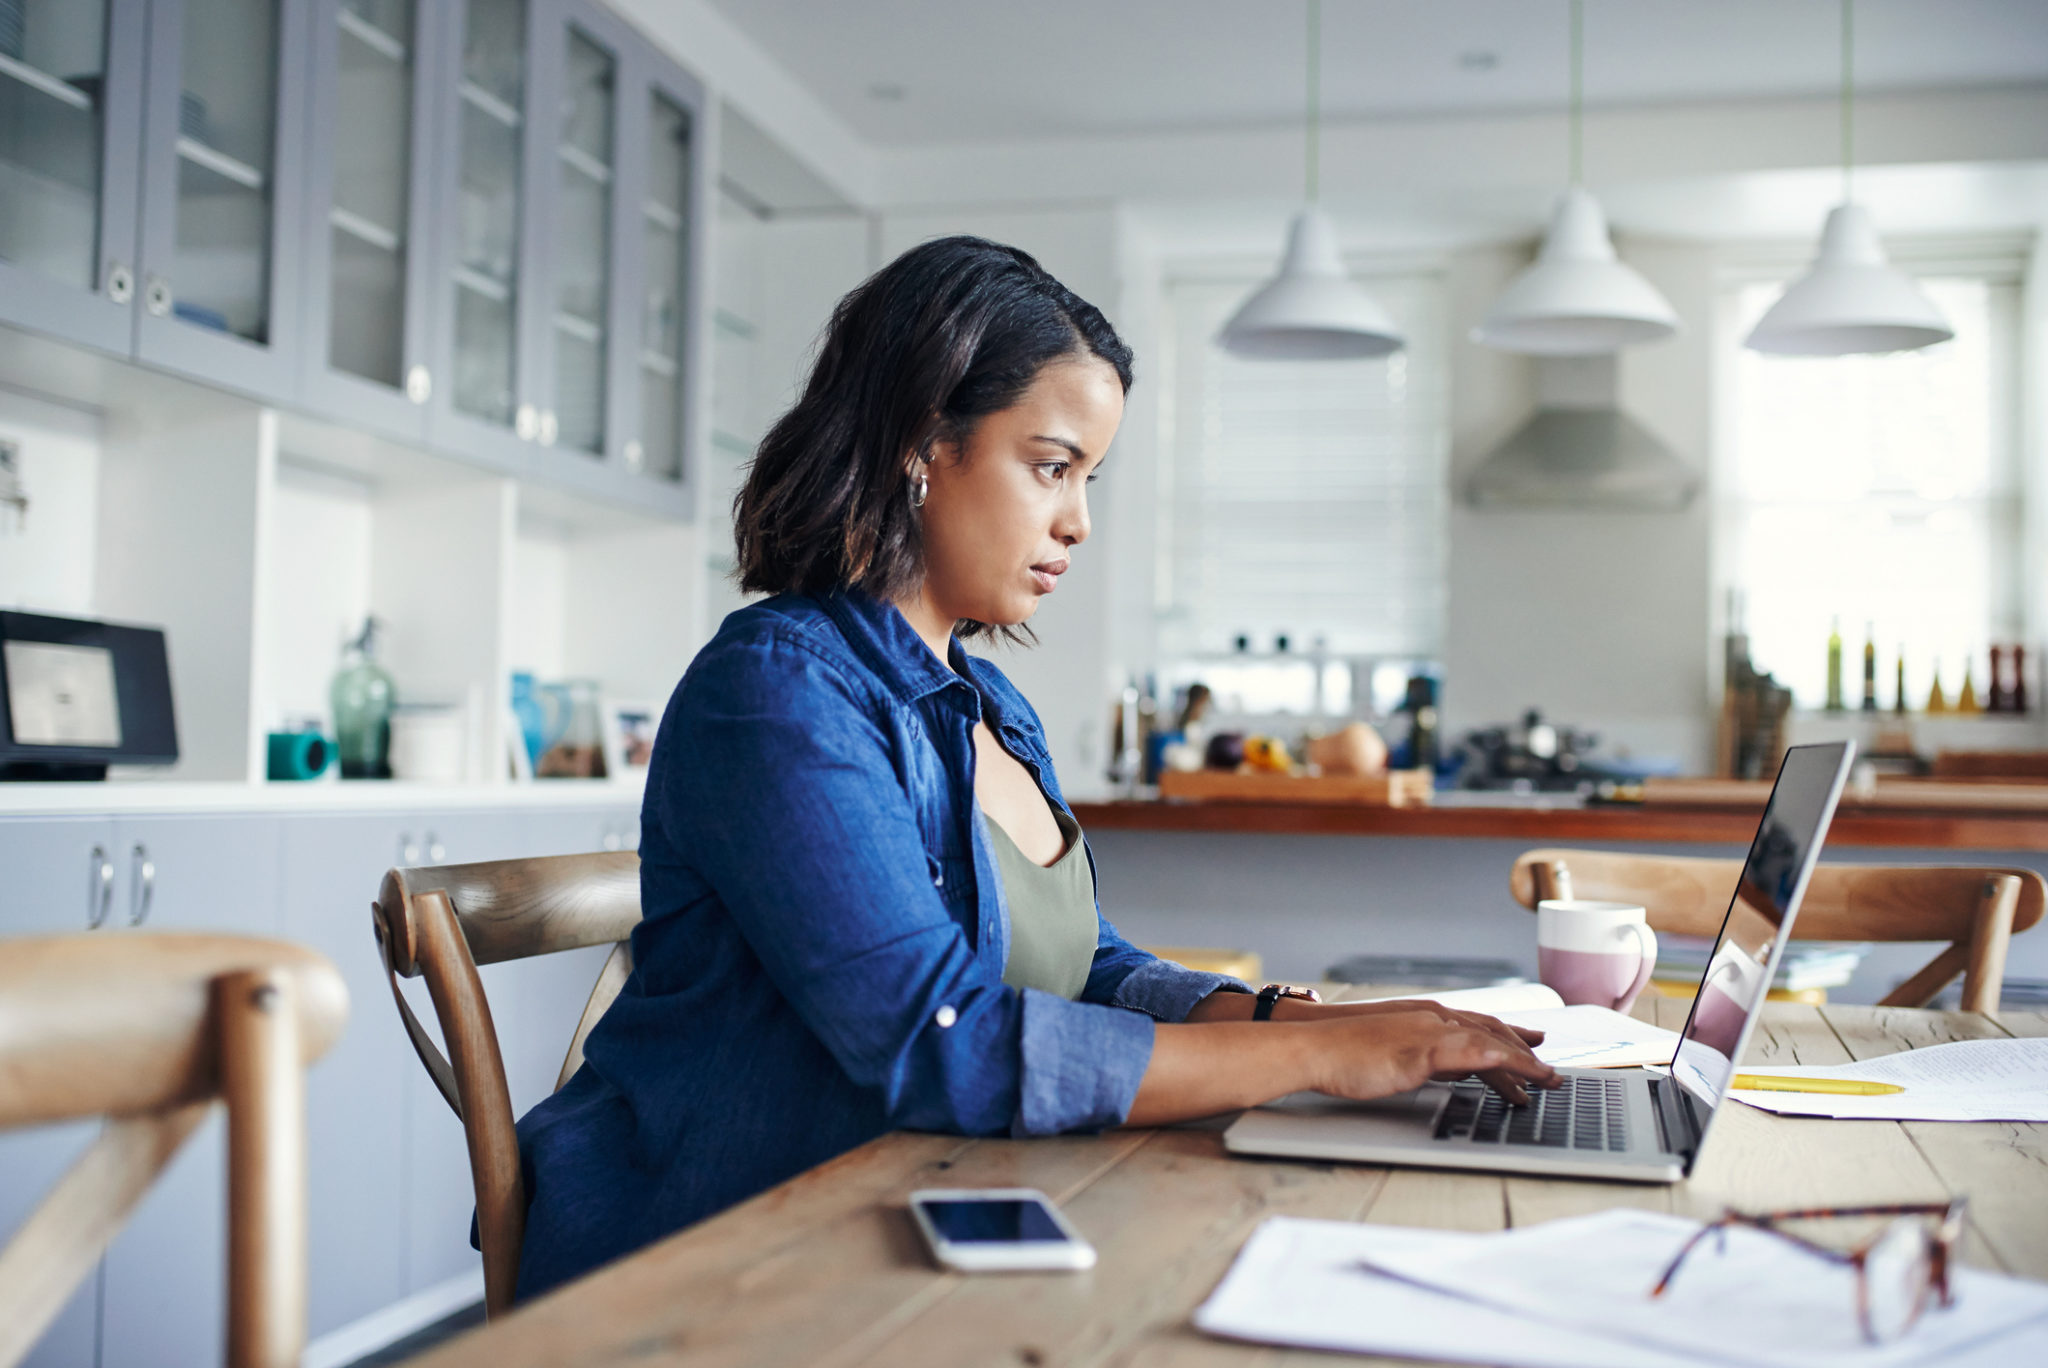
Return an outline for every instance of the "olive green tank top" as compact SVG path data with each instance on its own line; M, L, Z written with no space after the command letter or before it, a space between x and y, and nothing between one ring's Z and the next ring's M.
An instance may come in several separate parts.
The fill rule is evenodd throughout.
M1013 988L1034 988L1072 1000L1079 997L1091 969L1099 933L1091 867L1077 822L1048 803L1066 842L1064 853L1049 867L1038 865L1023 853L999 823L984 818L1001 876L1010 922L1010 943L1002 981Z

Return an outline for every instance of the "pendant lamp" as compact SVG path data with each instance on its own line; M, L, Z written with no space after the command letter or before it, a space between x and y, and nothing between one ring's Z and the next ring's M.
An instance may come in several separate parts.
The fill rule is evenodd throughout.
M1600 204L1581 186L1582 136L1582 0L1571 0L1570 185L1557 200L1538 259L1511 282L1473 333L1473 340L1502 350L1539 355L1568 356L1612 353L1621 347L1666 339L1677 331L1678 317L1670 304L1642 275L1616 257Z
M1830 356L1915 350L1953 338L1953 329L1910 276L1889 263L1868 212L1849 195L1853 145L1853 0L1842 0L1842 69L1841 124L1844 202L1829 212L1815 262L1763 315L1744 343L1750 350L1776 354Z
M1317 206L1320 60L1320 2L1308 0L1308 100L1305 207L1294 216L1281 269L1238 308L1216 338L1223 349L1246 359L1295 360L1373 358L1402 349L1405 341L1391 318L1372 296L1350 279L1342 263L1333 225Z

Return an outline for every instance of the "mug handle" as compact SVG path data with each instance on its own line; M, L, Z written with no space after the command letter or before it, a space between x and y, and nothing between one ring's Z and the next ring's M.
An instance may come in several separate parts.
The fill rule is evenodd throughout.
M1616 1010L1628 1010L1623 1004L1631 1006L1650 981L1656 964L1658 945L1654 930L1645 923L1630 922L1626 924L1637 937L1642 955L1641 967L1634 981L1616 1005Z

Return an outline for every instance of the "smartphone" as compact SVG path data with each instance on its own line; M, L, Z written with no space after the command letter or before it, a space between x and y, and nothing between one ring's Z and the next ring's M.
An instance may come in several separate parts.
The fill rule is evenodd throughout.
M909 1201L912 1218L940 1265L965 1272L1088 1269L1096 1263L1096 1251L1075 1231L1046 1195L1036 1189L928 1189L912 1192Z

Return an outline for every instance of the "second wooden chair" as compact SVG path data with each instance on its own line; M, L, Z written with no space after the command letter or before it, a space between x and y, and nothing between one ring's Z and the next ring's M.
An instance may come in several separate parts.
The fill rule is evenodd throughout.
M1798 939L1819 941L1950 942L1933 960L1886 996L1879 1005L1923 1008L1960 974L1964 978L1961 1007L1966 1011L1997 1012L2009 939L2041 921L2048 888L2040 873L2018 868L1823 864L1816 867L1794 925ZM1591 850L1544 848L1526 852L1515 860L1509 885L1518 902L1532 911L1542 899L1578 897L1642 904L1655 931L1710 939L1718 934L1743 864L1738 860L1643 855Z

